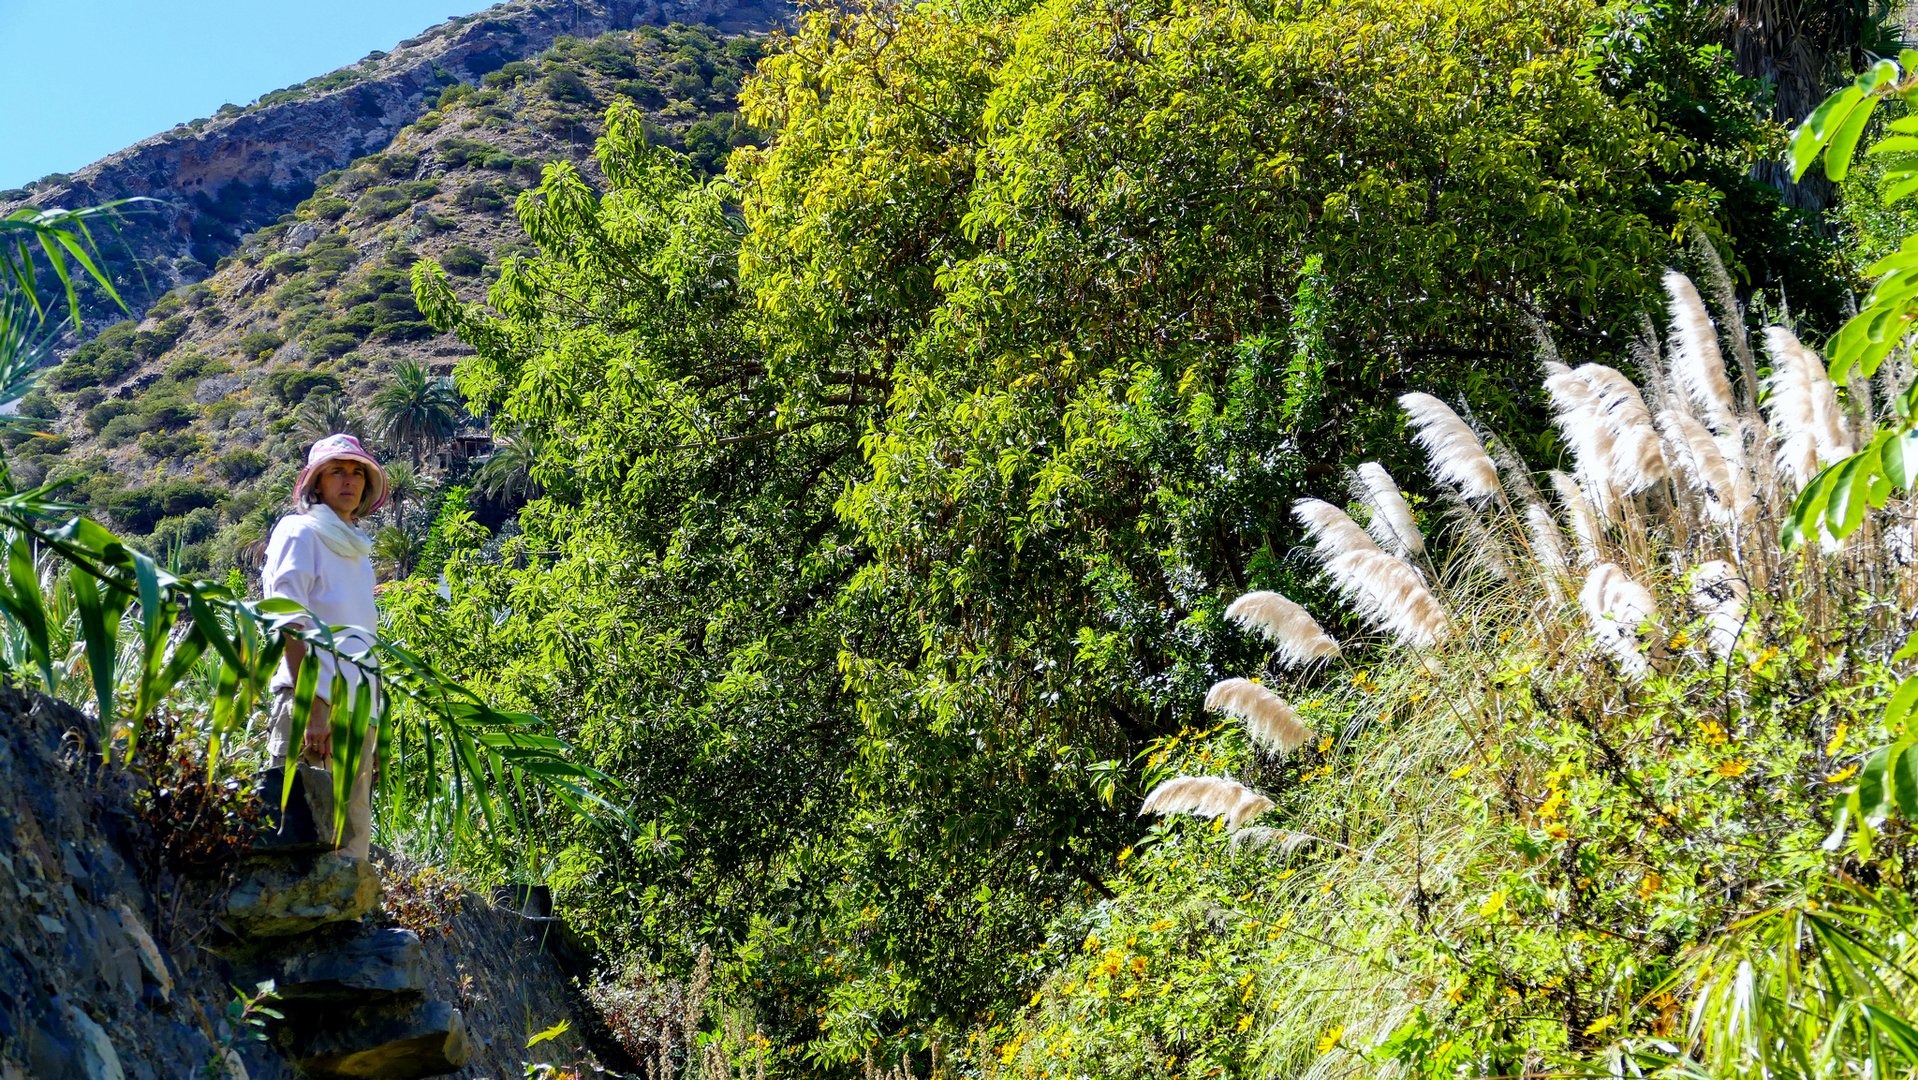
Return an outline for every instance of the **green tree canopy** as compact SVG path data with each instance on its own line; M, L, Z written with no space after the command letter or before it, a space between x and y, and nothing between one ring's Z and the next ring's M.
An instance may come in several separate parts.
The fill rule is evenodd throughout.
M1594 79L1598 5L1560 0L1114 6L1070 0L1015 9L961 2L811 13L745 92L751 119L781 133L768 149L737 151L731 176L710 182L646 142L636 113L615 105L599 155L604 193L561 164L518 207L538 254L507 262L483 305L462 305L437 267L415 268L420 309L476 347L456 376L472 407L524 436L542 487L497 562L454 556L445 603L423 582L389 595L403 627L489 691L549 717L636 793L645 842L613 845L558 821L544 843L601 936L687 959L696 940L729 941L762 989L761 1016L825 1060L851 1061L907 1018L961 1023L1004 1000L1057 905L1099 894L1113 853L1137 835L1138 752L1198 718L1206 685L1259 659L1220 616L1225 598L1255 586L1303 590L1282 506L1369 442L1398 387L1470 392L1516 435L1543 426L1516 389L1540 320L1576 351L1614 351L1636 321L1694 191L1669 184L1688 147Z

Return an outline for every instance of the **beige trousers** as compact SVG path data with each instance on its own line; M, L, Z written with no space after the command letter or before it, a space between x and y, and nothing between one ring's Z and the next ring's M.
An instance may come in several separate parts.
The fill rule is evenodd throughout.
M363 745L359 771L349 792L343 827L334 842L341 853L360 858L368 857L371 828L371 788L377 743L377 726L369 726ZM311 816L322 838L331 834L335 805L329 760L302 749L295 763ZM289 688L278 690L270 717L271 722L267 751L271 765L284 764L291 739L293 716L293 691ZM308 720L308 730L330 724L330 704L316 696Z

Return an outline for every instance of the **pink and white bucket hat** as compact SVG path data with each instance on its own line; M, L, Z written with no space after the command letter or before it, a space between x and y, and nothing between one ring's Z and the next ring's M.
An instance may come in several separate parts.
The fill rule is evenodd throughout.
M388 496L388 482L385 472L379 464L354 436L341 433L330 435L314 443L310 449L306 465L295 485L295 499L304 499L312 482L322 466L331 461L345 459L356 461L366 466L368 473L367 489L363 495L358 516L364 517L378 510L386 503Z

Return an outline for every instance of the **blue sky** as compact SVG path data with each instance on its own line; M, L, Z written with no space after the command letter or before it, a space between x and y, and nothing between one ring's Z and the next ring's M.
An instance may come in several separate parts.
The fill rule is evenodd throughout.
M71 172L115 150L179 123L212 114L224 103L245 104L264 94L354 62L376 49L387 49L450 17L490 6L483 0L91 0L0 0L0 189L15 187L53 172Z

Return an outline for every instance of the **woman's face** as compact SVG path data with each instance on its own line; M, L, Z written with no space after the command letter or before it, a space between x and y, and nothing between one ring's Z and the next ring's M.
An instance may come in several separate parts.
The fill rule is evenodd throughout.
M323 465L319 472L316 485L320 500L344 520L351 522L355 520L367 483L366 469L362 463L349 460L334 460Z

